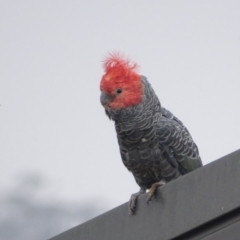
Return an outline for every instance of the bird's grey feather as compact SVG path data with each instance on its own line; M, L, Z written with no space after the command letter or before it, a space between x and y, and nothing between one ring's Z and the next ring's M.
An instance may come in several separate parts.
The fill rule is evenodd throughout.
M142 75L141 79L143 86L144 94L142 103L125 109L109 110L105 110L110 119L114 120L122 159L124 164L128 170L132 172L138 185L142 188L150 188L152 184L161 180L169 181L187 173L197 168L202 166L202 162L199 153L198 149L189 132L182 122L169 111L162 107L152 88L146 78Z

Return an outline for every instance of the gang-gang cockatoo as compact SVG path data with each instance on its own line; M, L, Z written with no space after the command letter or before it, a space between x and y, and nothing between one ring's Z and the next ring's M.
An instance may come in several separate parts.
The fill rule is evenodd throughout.
M147 203L150 201L157 188L165 183L177 178L202 166L202 162L199 153L198 149L189 132L182 122L169 111L162 107L159 100L150 84L145 76L138 74L138 65L134 62L125 58L119 54L111 54L104 60L103 65L105 73L102 77L100 85L101 95L100 99L102 104L108 117L115 122L115 127L122 160L127 169L131 172L140 188L139 192L132 194L129 203L129 213L133 214L136 207L137 197L149 190L147 198Z

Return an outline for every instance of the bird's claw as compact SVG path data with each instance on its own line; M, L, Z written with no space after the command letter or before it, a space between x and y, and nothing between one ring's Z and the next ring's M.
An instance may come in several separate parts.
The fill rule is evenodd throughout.
M146 202L149 207L149 203L152 199L152 198L154 195L158 187L159 187L165 184L165 182L163 181L162 181L152 184L151 188L149 190Z
M128 207L129 215L133 215L135 211L136 207L137 199L137 195L133 194L132 195L129 201Z
M140 191L131 195L128 205L128 211L130 215L133 215L136 209L137 203L137 199L140 195L145 193L147 191L144 189L140 189Z

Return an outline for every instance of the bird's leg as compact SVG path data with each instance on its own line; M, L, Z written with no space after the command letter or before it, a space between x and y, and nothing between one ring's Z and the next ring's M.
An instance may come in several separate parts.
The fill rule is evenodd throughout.
M128 205L128 210L130 215L133 215L135 211L137 202L137 198L142 194L146 193L146 189L145 188L141 188L138 192L131 195Z
M146 201L148 205L156 191L157 188L165 184L165 181L163 180L160 181L153 184L152 185L150 189L149 190L147 198L147 201Z

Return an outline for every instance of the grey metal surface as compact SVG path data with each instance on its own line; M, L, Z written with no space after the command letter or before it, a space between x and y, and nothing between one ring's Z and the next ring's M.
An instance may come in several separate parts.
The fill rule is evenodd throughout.
M152 201L149 207L145 204L146 195L140 196L136 215L130 217L127 213L127 204L124 204L104 214L76 227L69 230L55 237L50 240L138 240L164 240L171 239L224 215L229 212L240 207L240 150L237 151L222 158L167 184L158 190L157 198Z
M239 240L240 238L240 221L237 222L225 228L221 229L221 230L210 235L204 238L201 239L204 240Z
M233 224L240 221L240 208L238 208L213 220L193 229L192 230L181 235L175 238L171 238L171 240L201 240L211 236L211 235L216 236L217 236L216 232L223 230L221 229L226 229ZM239 232L240 234L240 230L239 228ZM218 240L218 238L215 239Z

